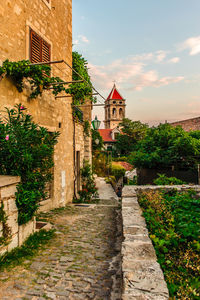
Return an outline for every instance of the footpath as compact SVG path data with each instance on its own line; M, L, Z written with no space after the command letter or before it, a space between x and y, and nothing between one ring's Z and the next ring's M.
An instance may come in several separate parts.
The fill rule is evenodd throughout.
M73 300L84 299L105 300L109 299L114 300L121 300L122 281L121 274L121 258L120 254L122 238L121 217L119 206L118 199L111 186L105 183L104 178L97 178L97 185L99 192L100 200L98 204L84 205L76 206L72 205L68 206L64 209L58 209L44 214L43 217L51 223L56 230L56 235L46 247L42 250L32 260L27 260L21 265L11 270L0 273L0 300L26 300L30 299L34 300L55 299L65 300L66 299Z

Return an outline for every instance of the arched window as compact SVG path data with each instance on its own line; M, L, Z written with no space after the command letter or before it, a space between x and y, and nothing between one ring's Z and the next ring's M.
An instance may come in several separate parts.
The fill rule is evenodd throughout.
M116 117L116 108L114 108L113 107L112 112L113 117Z
M122 118L123 116L123 109L121 107L119 110L119 117Z
M108 119L110 119L110 111L109 107L107 111L108 115Z

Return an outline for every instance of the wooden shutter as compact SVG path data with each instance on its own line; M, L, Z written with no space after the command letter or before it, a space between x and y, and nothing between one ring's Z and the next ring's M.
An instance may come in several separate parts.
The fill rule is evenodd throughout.
M30 61L33 63L42 62L46 62L50 61L50 45L45 41L37 34L32 30L30 30Z

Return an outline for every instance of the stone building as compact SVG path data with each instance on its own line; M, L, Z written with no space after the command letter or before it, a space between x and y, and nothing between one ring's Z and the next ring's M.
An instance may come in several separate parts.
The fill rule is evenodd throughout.
M105 103L105 119L104 123L105 125L105 129L112 129L118 126L122 120L124 117L125 119L125 101L118 91L115 84L114 85Z
M105 129L99 129L99 132L103 140L105 149L110 150L111 150L115 147L116 137L120 132L119 125L125 117L125 106L126 108L125 100L120 94L117 89L115 83L108 97L105 102L105 119L104 121Z
M29 60L33 63L65 60L71 67L72 63L72 0L36 0L32 1L28 0L5 0L0 2L0 21L1 25L0 34L0 63L7 59L11 61ZM77 121L75 123L72 112L72 97L56 99L50 90L46 90L36 99L29 99L30 88L25 88L23 92L19 93L11 81L5 77L0 82L0 110L2 111L6 107L12 108L16 103L21 103L28 108L28 112L33 116L33 120L40 125L46 127L50 132L55 131L60 131L60 136L58 142L55 148L54 160L55 164L53 172L54 177L49 194L49 198L41 203L41 209L45 210L65 205L67 202L71 202L76 191L80 189L80 167L82 166L84 158L91 160L91 155L90 138L84 137L84 129L83 122ZM72 81L72 71L67 65L63 63L58 64L51 64L52 68L51 75L60 77L64 81ZM85 118L90 118L90 113Z
M186 131L200 130L200 117L195 117L197 118L194 118L178 121L170 123L170 125L175 126L180 126Z

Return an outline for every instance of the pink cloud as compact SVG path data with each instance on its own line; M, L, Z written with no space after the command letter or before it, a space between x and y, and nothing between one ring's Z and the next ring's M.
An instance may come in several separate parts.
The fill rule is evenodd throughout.
M97 88L102 90L106 90L110 89L114 80L116 80L118 87L123 87L124 89L131 90L141 91L144 87L153 87L157 88L161 86L164 86L182 81L185 78L182 76L170 77L168 76L160 77L156 70L145 70L146 64L142 61L138 60L138 56L135 61L135 57L130 57L128 58L114 61L110 64L102 66L92 65L94 64L89 64L89 72L92 80ZM162 59L164 59L164 53ZM161 61L161 57L159 58Z
M200 53L200 36L195 36L197 37L192 37L184 41L184 42L181 46L181 50L188 49L189 49L190 53L191 56L196 55Z

